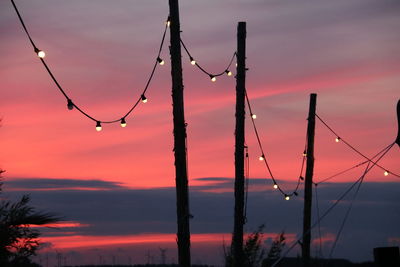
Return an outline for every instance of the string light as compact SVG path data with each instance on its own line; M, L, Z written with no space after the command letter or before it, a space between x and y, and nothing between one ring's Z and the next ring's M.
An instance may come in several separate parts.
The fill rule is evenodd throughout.
M232 72L227 69L226 71L225 69L225 73L228 75L226 76L232 76Z
M98 131L98 132L102 130L101 122L99 121L97 121L96 124L96 131Z
M196 65L196 61L193 59L194 58L190 56L190 61L191 65Z
M125 118L121 118L121 124L120 122L121 127L124 127L122 128L126 127L127 123L126 125L126 121Z
M171 23L170 18L169 16L166 22L166 26L169 27L170 27Z
M165 63L166 62L159 57L157 57L157 60L160 65L164 65Z
M290 196L286 194L285 195L285 200L288 200L286 201L290 200Z
M209 75L212 82L215 82L216 81L216 77L215 76L210 74L211 75Z
M259 159L261 161L265 160L265 158L264 154L260 156Z
M385 170L384 175L384 176L388 176L389 175L389 171Z
M340 137L336 137L335 142L338 142L336 143L340 142L341 138Z
M273 186L274 189L278 189L278 186L275 182Z
M258 118L257 117L257 115L255 114L251 114L251 118L254 119Z
M72 110L74 106L74 105L71 99L68 99L67 102L67 106L69 110Z
M45 52L35 47L34 52L35 50L35 52L39 58L44 58L46 56Z
M75 104L72 101L65 90L62 87L48 65L43 58L46 56L45 52L37 48L28 30L18 9L13 0L11 0L15 11L17 14L21 24L34 50L34 51L41 60L42 63L49 75L52 79L58 89L63 95L67 100L67 107L70 111L75 108L78 111L83 115L91 120L96 122L96 130L99 131L101 130L101 123L118 123L123 121L120 116L118 119L113 120L105 121L97 119L90 115L85 111ZM165 38L167 31L169 25L170 27L170 17L168 17L162 36L160 45L158 51L157 60L154 64L148 79L140 97L136 101L130 108L126 114L122 116L123 119L127 118L138 105L141 101L145 103L148 102L144 95L148 88L154 76L157 66L165 64L165 62L160 57L164 44Z
M307 155L306 151L304 149L303 155L302 153L303 157L304 157L308 156Z

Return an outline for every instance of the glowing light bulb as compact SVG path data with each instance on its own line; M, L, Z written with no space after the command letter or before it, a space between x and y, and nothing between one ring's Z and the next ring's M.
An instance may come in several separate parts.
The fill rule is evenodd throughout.
M166 22L167 27L170 27L171 23L170 18L168 18Z
M216 81L216 77L212 75L210 75L210 78L212 82L215 82Z
M35 52L39 58L44 58L46 56L45 52L37 48L35 48Z
M255 114L251 114L252 119L256 119L257 117L257 115Z
M336 143L340 142L341 138L339 137L338 136L335 140L335 142L338 142Z
M124 127L122 128L126 127L127 124L126 123L125 118L122 118L121 121L120 125L122 126L120 127Z
M262 154L259 158L260 161L263 161L265 158L264 154L263 156Z
M387 176L389 175L389 172L385 170L384 175Z
M164 65L165 63L166 62L159 57L157 59L157 60L160 65Z
M285 200L290 200L290 196L289 195L285 195Z
M196 63L196 61L192 58L194 57L190 57L190 61L191 65L195 65Z
M306 151L304 151L302 155L304 156L302 157L306 157L307 155Z
M72 110L74 107L74 105L71 99L68 99L67 102L67 106L69 110Z
M228 70L227 70L224 72L228 75L226 76L232 76L232 72Z
M141 100L143 103L147 103L148 101L148 100L143 93L141 96Z
M101 123L102 122L98 121L96 123L96 131L101 131L102 129Z
M274 184L273 187L274 189L278 189L278 185L276 184Z

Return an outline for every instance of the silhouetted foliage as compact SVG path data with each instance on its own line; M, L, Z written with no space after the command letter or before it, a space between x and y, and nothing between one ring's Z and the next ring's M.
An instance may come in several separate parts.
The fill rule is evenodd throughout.
M265 253L265 249L263 248L262 241L264 225L260 225L257 230L247 236L243 249L244 255L244 261L245 267L255 267L260 265L263 259ZM232 254L231 249L224 246L225 267L229 267L232 266Z
M40 243L37 238L40 236L40 231L31 228L32 225L43 225L60 221L60 218L50 213L37 212L34 208L29 205L30 198L28 195L24 195L20 200L14 203L9 200L1 200L0 207L0 266L4 267L35 266L30 260L31 256L35 255Z
M277 260L281 257L281 253L285 245L285 241L286 239L284 235L284 231L282 231L275 239L273 242L269 251L266 258L263 263L263 266L270 266Z

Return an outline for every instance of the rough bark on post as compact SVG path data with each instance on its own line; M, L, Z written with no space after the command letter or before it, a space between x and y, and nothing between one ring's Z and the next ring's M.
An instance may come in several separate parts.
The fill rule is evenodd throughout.
M245 107L245 76L246 68L245 64L246 54L245 55L246 48L245 44L246 38L246 22L239 22L237 36L237 65L236 88L236 116L235 139L235 188L234 229L232 240L232 258L234 267L240 267L244 266L243 241L244 209L244 143Z
M173 108L174 138L175 171L176 179L177 223L177 238L178 250L179 266L184 267L188 267L191 265L190 252L189 202L188 187L188 182L186 152L186 125L184 115L184 107L182 69L181 55L180 36L179 7L178 0L169 0L170 16L170 35L171 43L170 47L171 61L172 91Z
M307 146L306 155L307 159L305 181L304 204L303 231L302 250L303 266L308 267L310 263L310 254L311 232L310 228L311 226L311 220L312 198L313 175L314 165L314 148L315 126L315 122L316 104L317 94L310 94L310 101L308 118L307 137Z

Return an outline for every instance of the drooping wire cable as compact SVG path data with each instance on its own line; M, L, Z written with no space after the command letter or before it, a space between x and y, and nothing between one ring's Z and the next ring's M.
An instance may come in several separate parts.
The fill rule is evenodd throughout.
M169 25L170 24L166 23L162 38L154 65L144 88L138 99L128 111L125 115L117 119L113 120L101 120L97 119L90 115L76 104L72 100L64 90L47 64L44 59L45 55L43 51L38 49L34 42L18 9L14 1L15 0L11 0L13 6L16 12L20 22L26 34L34 49L35 53L37 53L43 65L56 86L63 95L67 100L67 105L69 110L75 108L82 114L91 120L96 121L96 128L99 132L101 129L101 123L112 123L121 122L121 126L124 127L126 126L126 119L131 113L138 105L141 101L145 103L147 99L145 95L154 76L156 69L158 65L163 65L163 61L160 57L164 43L166 34Z
M308 233L316 226L346 197L346 195L350 193L354 187L363 181L366 174L373 168L379 165L377 165L380 160L387 154L394 145L396 143L394 143L387 147L387 148L382 154L375 162L373 161L369 162L372 164L349 188L337 199L335 201L324 213L323 215L318 218L315 223L311 225L309 229L306 233ZM303 234L302 233L301 237L294 241L288 249L282 254L280 258L275 261L271 266L271 267L275 267L302 239Z
M362 178L360 182L357 187L352 199L343 219L340 227L333 244L330 251L329 256L329 258L332 258L332 255L335 248L346 223L348 219L354 203L366 174L371 163L369 161L364 172L362 176L360 177Z
M361 152L348 142L345 140L332 129L321 117L316 114L316 116L321 123L330 131L336 136L336 142L342 142L348 146L348 147L371 163L373 163L373 161ZM397 177L400 178L400 175L392 172L378 164L376 166L385 171L385 175L392 174L392 175Z
M319 184L324 183L338 176L348 172L349 171L359 167L365 164L371 162L367 160L365 161L363 161L351 167L337 173L326 178L325 178L318 182L314 182L315 185ZM392 144L390 144L372 157L371 160L373 160L385 151L390 147L394 145Z
M247 92L246 90L245 92L245 96L250 115L251 120L253 128L256 138L261 154L262 155L258 158L262 161L263 161L270 176L272 180L274 189L278 189L285 197L286 200L289 200L291 196L295 195L296 196L298 195L297 191L303 178L303 174L306 157L305 158L307 143L306 143L305 142L305 147L302 158L302 162L299 176L294 190L289 193L290 192L285 192L279 184L277 180L274 176L272 172L271 168L267 160L266 154L263 148L261 140L255 121L256 117L252 110L252 109ZM306 142L307 142L307 138L306 137Z
M210 77L211 81L215 82L217 77L221 76L225 74L229 76L232 76L232 72L229 70L232 64L234 59L236 56L236 52L233 53L232 57L227 66L222 72L216 73L211 73L209 72L199 65L199 63L197 62L189 51L182 39L180 40L183 47L187 54L192 65L196 66L197 68Z

